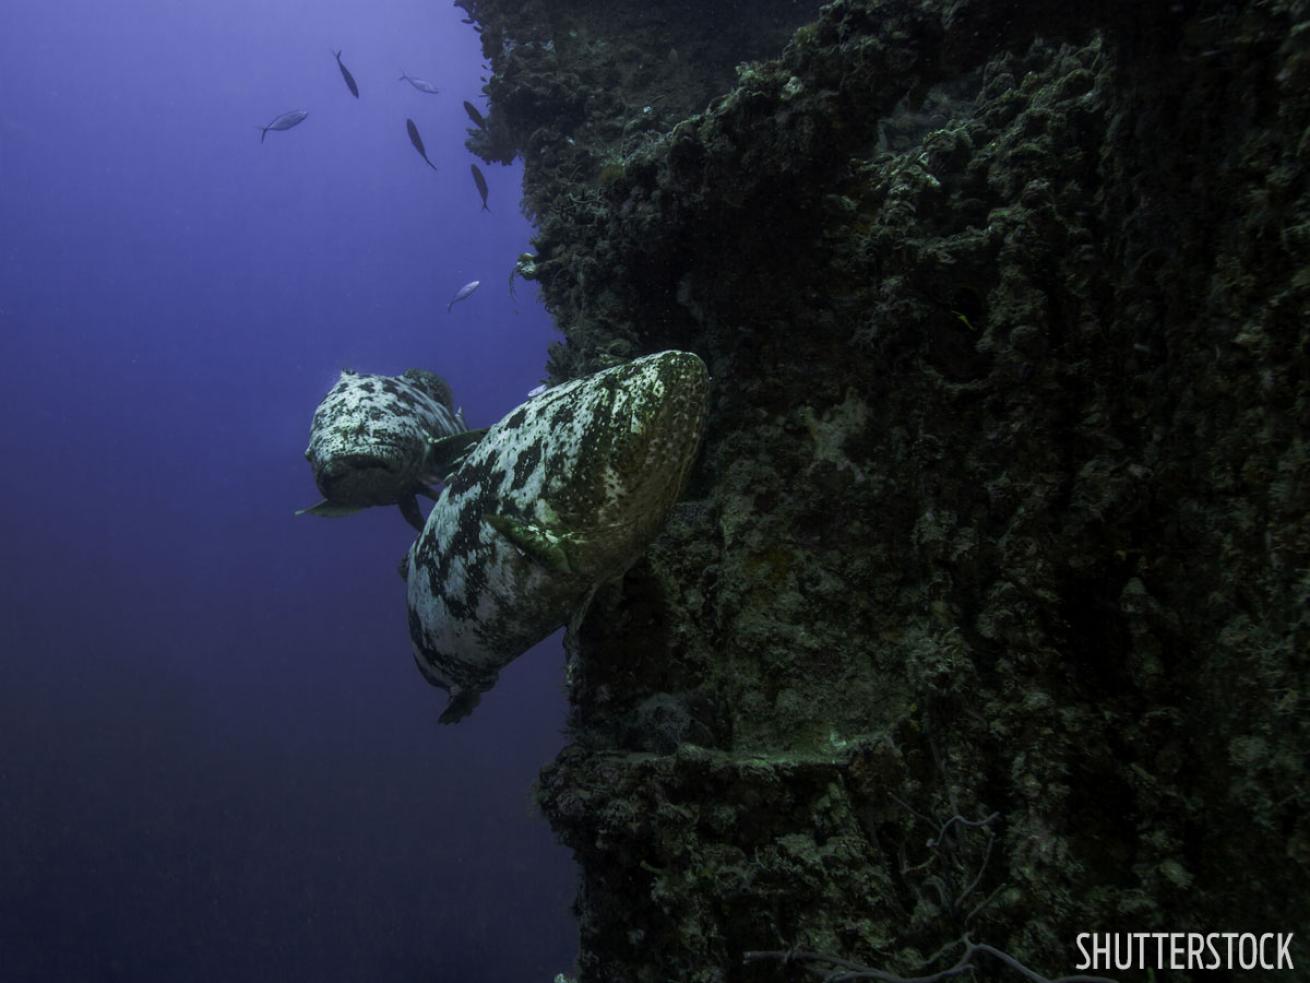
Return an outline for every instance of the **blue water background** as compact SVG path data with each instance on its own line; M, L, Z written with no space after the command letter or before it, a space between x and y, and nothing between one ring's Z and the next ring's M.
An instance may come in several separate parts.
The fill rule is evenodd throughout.
M479 39L446 0L139 2L4 0L0 19L0 531L0 981L547 981L574 957L573 868L531 806L531 781L564 741L559 640L521 658L471 717L453 728L436 724L443 697L424 683L412 662L398 564L413 535L395 508L335 521L291 515L319 498L303 456L312 410L343 367L390 373L421 365L448 377L471 425L493 423L543 377L546 344L557 337L530 284L507 291L508 274L532 231L518 212L520 169L484 166L493 214L483 212L469 172L464 98L481 104ZM311 114L300 127L259 140L257 127L296 107ZM439 175L425 166L405 137L405 117L415 118ZM362 95L351 98L329 50L341 48ZM402 70L437 83L442 94L428 97L397 80ZM472 278L482 289L447 315L447 300Z

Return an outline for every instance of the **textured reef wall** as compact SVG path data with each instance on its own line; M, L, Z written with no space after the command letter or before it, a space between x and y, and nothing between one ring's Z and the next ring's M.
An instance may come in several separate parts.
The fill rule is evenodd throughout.
M744 950L801 947L907 975L967 932L1051 976L1072 970L1077 931L1297 931L1310 923L1310 116L1310 3L1286 1L1087 4L838 0L830 5L466 0L492 64L489 125L469 145L489 160L524 156L526 207L539 223L535 258L523 262L567 336L550 367L562 379L669 346L698 351L715 377L710 429L686 499L649 555L599 597L569 650L573 743L541 777L540 804L581 865L582 983L802 979L807 973L769 960L743 965ZM984 975L1017 978L984 959Z

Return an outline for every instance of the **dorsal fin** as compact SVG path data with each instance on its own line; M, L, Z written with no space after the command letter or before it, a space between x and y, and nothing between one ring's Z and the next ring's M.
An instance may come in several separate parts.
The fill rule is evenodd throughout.
M448 383L440 376L433 372L422 369L409 369L402 373L402 378L424 391L434 399L449 409L454 410L452 389Z

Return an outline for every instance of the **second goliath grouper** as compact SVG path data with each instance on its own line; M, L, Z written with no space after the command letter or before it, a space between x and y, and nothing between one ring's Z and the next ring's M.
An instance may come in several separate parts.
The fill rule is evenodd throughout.
M583 610L596 585L619 576L639 557L659 531L683 487L696 453L707 408L708 376L703 362L694 354L669 350L545 390L492 426L451 477L409 554L407 568L409 623L417 664L427 680L451 695L441 722L456 722L472 710L506 665Z
M350 514L370 506L398 505L403 515L418 530L424 527L416 496L438 497L431 485L444 479L467 450L485 431L469 431L461 414L453 409L450 387L437 374L413 368L396 377L344 371L315 411L307 456L324 501L295 513L334 517Z

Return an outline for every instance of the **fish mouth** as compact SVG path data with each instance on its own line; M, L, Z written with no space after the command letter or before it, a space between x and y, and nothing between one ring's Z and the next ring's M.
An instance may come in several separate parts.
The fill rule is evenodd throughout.
M381 470L394 472L398 469L390 459L376 454L362 454L356 453L335 458L327 463L324 469L327 474L334 475L356 470Z
M352 502L374 498L382 488L392 485L400 475L400 468L388 458L372 454L352 454L334 458L325 463L316 473L316 482L320 491L329 501Z

